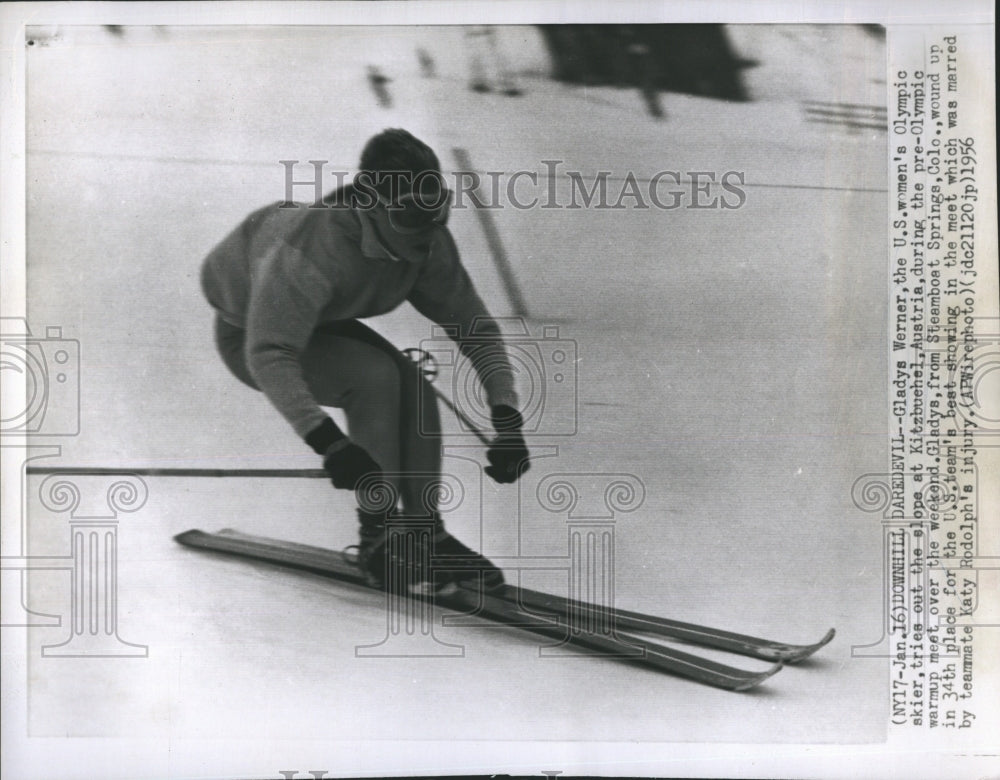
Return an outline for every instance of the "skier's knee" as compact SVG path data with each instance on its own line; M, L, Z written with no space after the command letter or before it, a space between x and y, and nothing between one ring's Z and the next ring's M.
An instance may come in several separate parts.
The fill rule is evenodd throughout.
M356 376L351 377L351 384L356 398L361 401L368 400L374 402L388 402L398 405L402 386L400 369L395 361L391 357L381 354L376 354L362 366L358 367Z

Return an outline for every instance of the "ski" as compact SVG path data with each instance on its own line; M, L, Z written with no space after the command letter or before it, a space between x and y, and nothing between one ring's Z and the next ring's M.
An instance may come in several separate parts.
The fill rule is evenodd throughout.
M792 664L807 658L829 643L835 637L835 630L831 628L819 641L812 644L791 644L680 621L634 611L608 608L540 591L508 584L502 591L491 594L513 602L527 614L545 613L539 617L555 617L568 622L574 617L587 622L606 620L612 614L614 627L620 631L666 637L767 661ZM320 549L283 541L267 540L272 544L306 553ZM252 540L260 539L229 528L219 533L228 537Z
M453 593L436 595L433 600L438 605L507 626L518 628L568 644L595 651L602 656L611 657L728 690L741 691L754 687L781 669L780 661L762 671L756 672L733 667L633 636L620 633L605 634L569 630L564 622L526 611L513 599L500 597L472 588L459 588ZM343 553L322 548L249 535L227 529L215 534L191 529L174 537L175 541L185 546L298 569L367 587L358 569Z
M592 620L609 614L616 628L630 632L663 636L763 660L791 664L807 658L829 643L836 636L833 627L818 641L812 644L790 644L622 609L604 607L526 588L508 585L504 597L516 601L525 611L542 610L569 617L573 612L579 617Z

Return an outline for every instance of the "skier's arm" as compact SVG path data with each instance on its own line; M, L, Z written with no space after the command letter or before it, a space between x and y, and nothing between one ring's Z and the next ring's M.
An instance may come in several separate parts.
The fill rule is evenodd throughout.
M352 442L318 404L304 379L301 356L317 324L321 310L330 299L335 283L327 269L322 270L303 258L299 248L283 244L265 263L252 293L247 320L247 363L254 380L271 402L312 449L324 458L324 465L335 487L353 490L363 475L379 471L380 467L365 450Z
M300 249L284 243L275 249L257 269L247 313L246 355L248 367L258 386L282 415L303 439L328 418L311 393L304 378L300 358L318 321L320 312L333 293L333 280L302 258Z
M425 316L443 326L450 326L450 331L463 354L471 361L486 392L493 425L498 434L487 454L490 463L485 472L497 482L506 483L513 482L529 468L529 454L521 432L523 420L519 411L512 370L499 328L479 297L466 271L459 261L457 250L449 233L441 231L424 272L410 296L410 302Z
M515 409L519 406L514 384L514 376L499 328L479 296L467 272L460 262L454 242L447 230L441 230L437 236L427 263L408 299L421 314L438 324L448 328L460 350L471 362L485 390L490 407L506 406Z

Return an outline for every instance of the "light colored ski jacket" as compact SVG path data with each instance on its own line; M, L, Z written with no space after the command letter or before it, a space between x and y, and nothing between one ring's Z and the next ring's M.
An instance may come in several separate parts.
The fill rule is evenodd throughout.
M458 250L448 229L440 225L433 231L429 253L421 260L393 260L374 234L369 220L347 206L323 209L279 208L277 202L252 213L209 254L202 264L201 281L206 299L225 321L246 331L247 366L258 386L303 439L328 417L312 395L303 377L300 356L315 329L325 323L378 316L408 301L422 314L441 326L458 326L455 340L461 348L473 346L468 339L475 323L475 345L491 340L500 343L500 333L460 261ZM490 405L518 406L510 362L502 348L467 351L482 382Z

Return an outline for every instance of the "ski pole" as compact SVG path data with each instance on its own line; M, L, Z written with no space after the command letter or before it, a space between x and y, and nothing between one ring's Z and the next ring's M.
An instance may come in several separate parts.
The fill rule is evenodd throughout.
M433 384L438 374L437 362L431 354L425 350L418 348L409 348L402 351L416 366L433 390L438 398L451 409L461 423L473 433L483 445L489 447L491 442L484 432L447 396Z
M68 466L27 466L26 473L30 475L50 475L103 476L111 475L161 477L225 477L248 478L327 478L326 472L321 469L253 469L142 467L134 468L122 467ZM437 375L437 363L427 351L417 348L410 348L402 351L419 369L441 401L451 409L461 423L476 436L483 445L489 447L492 443L485 433L447 396L432 383Z

